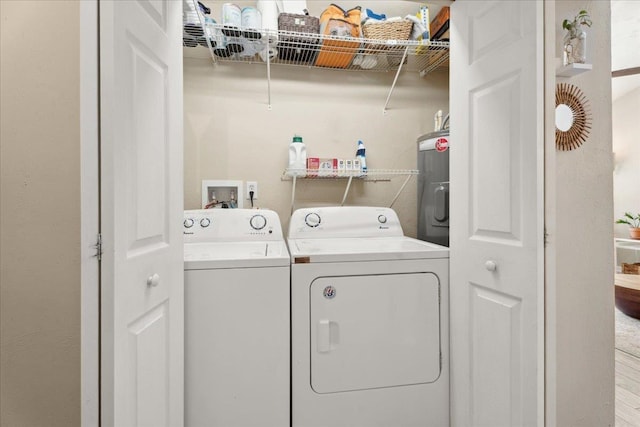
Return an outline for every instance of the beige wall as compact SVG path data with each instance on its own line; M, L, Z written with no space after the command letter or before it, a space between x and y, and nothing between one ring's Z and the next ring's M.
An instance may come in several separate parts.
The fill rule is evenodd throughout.
M0 1L1 57L0 79L1 107L0 123L1 157L0 231L0 426L72 426L80 424L80 158L79 131L79 2Z
M631 212L637 214L640 210L640 191L639 187L640 179L640 144L638 140L640 133L640 123L638 123L638 111L640 111L640 87L613 101L613 114L612 112L614 164L614 219L621 218L625 212ZM617 262L640 262L640 251L625 249L617 249ZM615 226L615 237L629 238L629 227L623 224L619 224Z
M389 74L359 74L327 70L276 68L272 69L272 110L268 110L265 73L264 67L244 64L221 65L214 69L209 60L186 60L185 65L185 209L199 208L201 201L201 181L205 179L227 179L258 182L259 196L256 206L277 210L286 232L290 210L292 182L280 180L288 159L288 146L295 133L303 137L309 156L349 158L355 155L358 139L363 140L367 148L367 167L378 169L416 169L416 137L433 129L433 114L439 109L448 112L448 72L438 72L421 80L415 72L401 77L391 99L390 108L385 115L382 110L393 76ZM335 205L341 201L346 181L307 181L298 183L296 207L312 205ZM395 178L390 182L354 182L346 205L388 205L403 183L403 178ZM400 217L406 234L416 236L416 179L412 178L394 206Z
M366 144L368 168L380 169L416 169L416 140L418 136L433 130L433 115L439 108L448 113L448 73L446 69L421 78L414 72L402 73L394 90L387 113L383 115L383 107L395 73L358 73L342 71L274 66L271 71L272 110L268 110L266 68L263 64L221 64L214 67L209 60L185 60L184 76L185 178L185 209L201 208L201 181L211 179L257 181L259 192L257 206L277 210L286 233L288 227L292 182L280 180L288 161L288 147L294 134L302 135L309 156L349 158L354 156L359 138ZM307 181L297 184L297 207L316 205L336 205L341 201L346 181ZM367 183L354 182L346 205L389 205L403 182L403 178L395 178L390 182ZM416 236L416 180L414 176L394 206L399 215L406 234ZM394 10L400 15L417 8L416 4L401 2L392 8L380 1L379 10ZM218 19L221 2L207 2L212 8L212 17ZM311 13L320 14L322 2L310 2ZM350 7L358 2L344 2L343 7Z
M184 68L185 84L185 209L199 208L201 203L201 181L205 179L227 179L258 182L259 196L256 205L278 211L286 231L289 216L292 182L280 180L288 161L288 146L295 133L303 137L309 156L349 158L355 155L358 139L363 140L367 148L367 167L381 169L416 169L416 137L433 129L433 114L439 109L448 110L448 72L439 72L421 80L416 73L403 75L392 97L389 110L384 115L382 111L393 74L359 74L327 70L276 68L272 69L272 111L267 106L265 67L243 64L221 65L214 69L210 61L187 60ZM307 181L298 183L296 206L339 204L347 181ZM353 184L347 204L358 205L388 205L403 182L403 178L396 178L389 182L368 183L358 182ZM416 235L416 181L413 177L394 206L400 216L406 234Z
M555 27L550 27L556 37L555 56L560 58L563 33L561 26L562 19L573 17L579 10L587 7L595 23L588 31L588 61L593 63L593 70L568 80L558 79L578 86L590 101L594 126L587 141L578 149L566 152L554 150L553 134L548 138L546 171L547 187L546 199L548 240L546 273L547 277L547 370L553 374L547 378L547 418L549 426L597 426L614 425L614 375L613 226L611 114L610 59L610 3L602 1L556 1L555 6Z

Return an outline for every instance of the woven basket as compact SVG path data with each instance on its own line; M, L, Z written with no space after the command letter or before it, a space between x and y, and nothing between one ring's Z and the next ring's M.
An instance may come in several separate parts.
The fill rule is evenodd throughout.
M625 274L633 274L640 275L640 263L629 264L627 263L622 263L622 273Z
M362 26L364 38L378 40L408 40L412 30L413 22L406 20L391 22L386 22L367 24Z
M413 26L413 22L405 20L394 22L385 22L362 25L363 35L364 39L387 41L401 41L409 39ZM399 65L402 58L402 53L405 48L394 43L367 43L364 47L364 53L368 55L374 55L378 53L387 53L387 59L395 65Z

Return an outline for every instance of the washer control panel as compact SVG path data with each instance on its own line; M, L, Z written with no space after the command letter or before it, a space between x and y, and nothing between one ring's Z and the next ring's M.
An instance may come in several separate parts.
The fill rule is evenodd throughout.
M302 238L380 237L404 236L404 234L397 215L393 209L376 207L325 207L321 208L307 208L296 210L292 215L289 226L289 239Z
M280 220L276 212L263 209L258 210L248 209L204 209L200 210L184 210L183 227L183 234L185 243L220 241L262 241L283 240L283 235Z

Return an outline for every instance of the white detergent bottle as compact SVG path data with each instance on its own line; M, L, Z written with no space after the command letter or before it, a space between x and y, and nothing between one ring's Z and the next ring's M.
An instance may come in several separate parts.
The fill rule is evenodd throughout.
M304 143L302 137L295 135L289 147L289 155L288 174L291 176L303 177L306 176L307 161L306 148Z

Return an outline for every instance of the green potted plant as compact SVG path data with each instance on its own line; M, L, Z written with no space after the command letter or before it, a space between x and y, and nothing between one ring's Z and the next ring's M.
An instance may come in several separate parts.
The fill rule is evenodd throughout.
M630 227L629 231L630 235L630 238L635 239L640 239L640 213L635 215L634 215L629 212L625 212L624 217L617 220L616 223L619 224L626 224Z
M592 23L589 13L585 10L580 10L579 12L572 21L565 19L562 24L563 29L567 30L567 33L564 38L564 53L563 58L564 66L573 63L586 63L586 33L582 26L591 27Z

